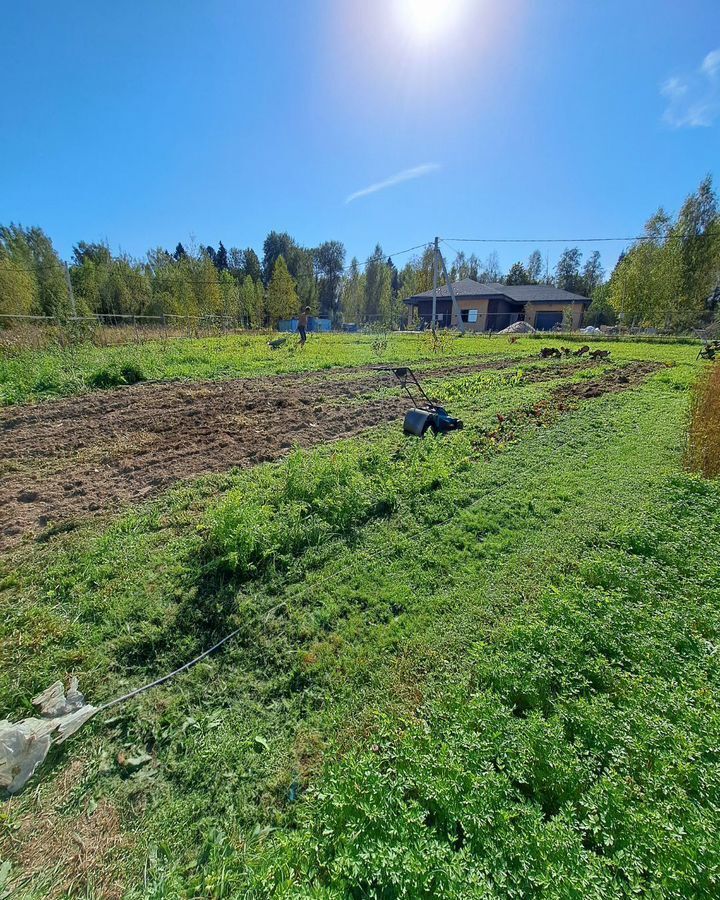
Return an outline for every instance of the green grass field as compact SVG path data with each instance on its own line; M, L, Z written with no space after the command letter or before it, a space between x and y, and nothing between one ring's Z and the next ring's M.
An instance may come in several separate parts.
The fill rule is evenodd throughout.
M20 549L0 562L2 715L29 715L31 697L53 680L75 673L91 702L102 702L173 669L237 627L239 638L179 678L93 721L52 756L26 791L3 806L0 887L16 896L488 898L717 897L720 884L720 484L682 471L688 392L700 368L693 345L612 344L613 365L640 358L665 364L632 389L563 405L543 405L570 383L602 377L607 365L541 382L523 379L522 363L540 350L536 340L457 339L438 355L420 335L391 335L384 346L373 337L317 338L303 352L269 351L262 337L76 352L71 369L65 352L4 361L1 379L5 404L87 389L91 373L132 362L148 378L219 378L388 362L517 357L518 367L453 378L432 385L467 428L441 439L408 440L397 424L255 468L183 483L153 502Z
M578 346L579 337L544 338L541 334L532 339L522 338L512 344L505 338L470 335L464 337L442 336L438 348L429 333L350 334L313 334L302 351L295 336L291 336L283 347L274 351L268 347L268 340L279 335L248 333L210 338L158 340L104 347L86 343L55 350L22 350L0 356L0 406L72 395L99 388L116 386L139 380L187 379L192 380L236 378L309 371L336 367L468 358L479 355L493 357L537 355L540 343L558 347L565 343ZM692 358L691 345L615 342L589 340L593 347L613 347L615 358L646 358L675 360Z

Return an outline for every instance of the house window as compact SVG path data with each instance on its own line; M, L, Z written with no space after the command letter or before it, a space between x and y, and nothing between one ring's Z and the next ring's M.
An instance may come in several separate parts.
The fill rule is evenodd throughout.
M468 309L466 310L461 310L461 318L464 323L476 323L478 320L478 309Z

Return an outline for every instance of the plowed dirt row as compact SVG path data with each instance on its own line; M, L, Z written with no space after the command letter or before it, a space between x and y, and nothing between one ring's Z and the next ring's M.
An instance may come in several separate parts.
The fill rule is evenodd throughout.
M409 406L399 390L390 398L367 397L368 393L397 385L390 373L362 369L340 380L337 371L195 384L140 385L0 413L0 475L0 551L12 548L27 536L37 535L48 528L106 512L156 496L178 480L237 467L248 467L283 456L293 445L307 447L357 434L370 427L399 418ZM517 360L497 360L467 366L438 367L422 373L434 377L456 377L484 370L517 367ZM590 364L580 361L545 365L524 372L527 379L546 381Z

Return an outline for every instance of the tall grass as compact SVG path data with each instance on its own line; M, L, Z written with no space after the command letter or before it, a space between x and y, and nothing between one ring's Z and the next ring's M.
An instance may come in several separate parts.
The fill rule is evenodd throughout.
M688 439L685 456L685 462L688 469L701 473L706 477L713 478L720 475L720 363L716 363L702 374L692 390Z

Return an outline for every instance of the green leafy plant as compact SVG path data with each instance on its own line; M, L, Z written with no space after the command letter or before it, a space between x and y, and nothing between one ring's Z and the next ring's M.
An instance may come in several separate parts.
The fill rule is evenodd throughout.
M131 385L146 380L146 376L140 368L130 362L116 367L107 367L96 371L89 375L87 381L88 385L94 388L109 388L124 385Z

